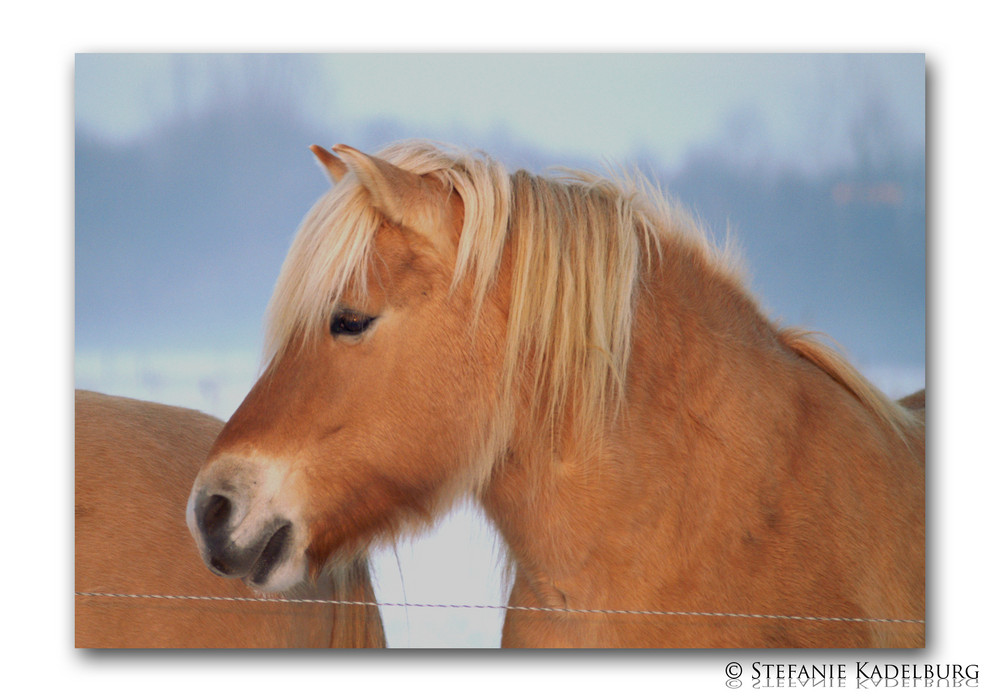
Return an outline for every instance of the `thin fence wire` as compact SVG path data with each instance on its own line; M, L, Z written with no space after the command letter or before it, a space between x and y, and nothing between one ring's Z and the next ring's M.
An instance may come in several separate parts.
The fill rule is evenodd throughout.
M126 599L147 599L297 604L313 604L378 607L520 611L555 613L697 617L710 617L821 622L912 624L926 624L921 619L862 618L715 612L626 610L558 608L483 604L466 604L352 601L317 599L266 598L183 595L139 594L93 592L75 592L75 596Z

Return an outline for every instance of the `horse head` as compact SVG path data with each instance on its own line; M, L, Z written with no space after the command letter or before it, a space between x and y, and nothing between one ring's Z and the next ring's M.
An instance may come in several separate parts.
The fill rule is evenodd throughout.
M330 151L312 147L334 184L306 218L284 265L270 306L270 357L266 369L221 433L196 481L188 503L187 521L207 565L220 575L240 577L261 590L283 590L317 573L330 559L351 558L375 541L427 523L458 494L470 491L492 458L489 454L497 409L504 309L499 299L477 300L470 277L457 283L454 273L466 210L461 182L450 181L433 170L432 159L417 160L407 169L343 145ZM469 325L474 305L478 323Z

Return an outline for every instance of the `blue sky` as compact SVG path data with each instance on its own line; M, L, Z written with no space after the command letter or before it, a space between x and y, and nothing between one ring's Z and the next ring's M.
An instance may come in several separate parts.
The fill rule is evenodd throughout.
M779 181L810 183L814 191L791 197L826 197L835 186L861 197L879 185L904 186L904 209L922 216L925 80L922 54L388 54L356 53L331 55L79 54L75 69L76 123L85 148L92 137L107 147L102 169L125 178L101 193L87 170L78 186L77 339L84 346L113 335L114 311L132 301L132 318L121 318L117 328L142 327L142 302L173 296L238 296L241 306L224 319L248 327L247 317L258 318L290 236L308 203L321 191L304 144L343 142L372 150L397 137L430 137L490 151L511 166L538 170L555 164L599 168L605 163L637 163L662 180L720 236L731 230L746 253L753 289L774 316L831 333L857 362L887 364L893 359L873 343L879 327L907 325L909 347L923 346L923 223L901 225L891 206L867 223L874 252L866 242L838 243L836 238L865 235L855 222L827 223L843 218L839 210L804 209L800 219L776 222L769 213L795 209L781 198ZM83 224L141 206L191 210L192 219L141 221L138 213L115 233L109 220L94 230ZM279 182L302 181L305 197L266 200L267 172ZM226 287L225 274L236 269L226 256L226 245L241 247L244 289ZM226 183L242 182L257 208L220 199L215 193ZM192 133L170 147L163 139L216 114L216 132ZM161 310L160 323L206 315L211 308L197 303L187 315L177 303ZM151 183L148 169L164 170L170 157L182 158L174 181ZM174 190L199 177L204 181L185 199L165 201L156 188ZM147 289L154 280L180 279L201 265L222 274L192 275L174 288ZM193 245L209 256L171 269ZM757 182L759 191L732 192L733 178ZM130 265L112 270L107 253L132 256ZM113 193L118 203L102 211L93 207ZM153 160L128 172L122 159ZM79 156L76 167L88 168L94 160ZM885 278L885 285L871 289L869 280ZM909 247L892 257L901 240ZM841 260L822 269L821 259ZM852 266L851 254L866 262Z
M417 133L456 132L472 136L501 130L555 152L590 158L627 158L642 148L667 164L676 164L693 145L710 142L725 135L744 136L755 150L808 170L842 164L852 155L851 130L853 122L873 97L893 106L893 136L908 149L924 144L924 56L917 54L380 54L355 53L271 58L217 55L80 55L76 63L77 124L111 139L126 140L138 137L178 113L195 111L218 96L220 82L237 91L263 75L288 80L308 118L325 125L334 113L346 121L402 119Z

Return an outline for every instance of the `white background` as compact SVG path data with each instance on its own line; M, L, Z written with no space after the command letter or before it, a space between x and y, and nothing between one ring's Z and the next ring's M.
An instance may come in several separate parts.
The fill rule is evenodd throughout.
M877 656L880 661L981 664L981 688L995 687L997 602L993 566L996 469L995 350L996 246L996 160L994 24L980 14L980 3L953 2L932 12L905 3L842 2L822 7L794 2L698 3L698 11L670 8L652 13L624 1L601 8L554 2L558 10L541 10L538 3L509 3L483 9L483 18L467 3L382 4L368 16L328 4L285 2L279 6L239 7L235 16L204 3L179 1L163 7L121 2L94 2L56 8L8 7L0 68L4 90L3 251L5 437L9 445L3 531L6 536L3 654L7 685L18 693L164 697L206 693L293 697L302 694L402 696L619 695L663 696L693 693L733 693L723 687L725 663L734 658L748 667L754 658L822 663L868 658L875 654L762 652L603 654L440 654L427 652L390 655L103 655L72 650L72 436L72 52L98 50L239 50L383 48L682 50L862 50L927 51L929 82L929 384L931 436L928 455L928 651ZM466 34L459 21L490 29Z

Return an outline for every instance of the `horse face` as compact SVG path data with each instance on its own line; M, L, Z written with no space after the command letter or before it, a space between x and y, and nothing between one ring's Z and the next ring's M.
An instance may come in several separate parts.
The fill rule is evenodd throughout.
M404 223L384 222L374 236L365 288L346 292L330 308L325 328L304 330L268 368L225 427L194 486L188 505L188 523L208 566L220 575L239 576L261 590L285 590L315 573L332 558L353 556L378 538L427 521L454 496L474 486L477 464L483 463L496 406L501 347L502 310L490 301L481 309L474 331L470 323L472 294L467 285L451 289L452 260L447 241L457 239L463 217L460 199L435 192L440 210L433 218L436 240Z

